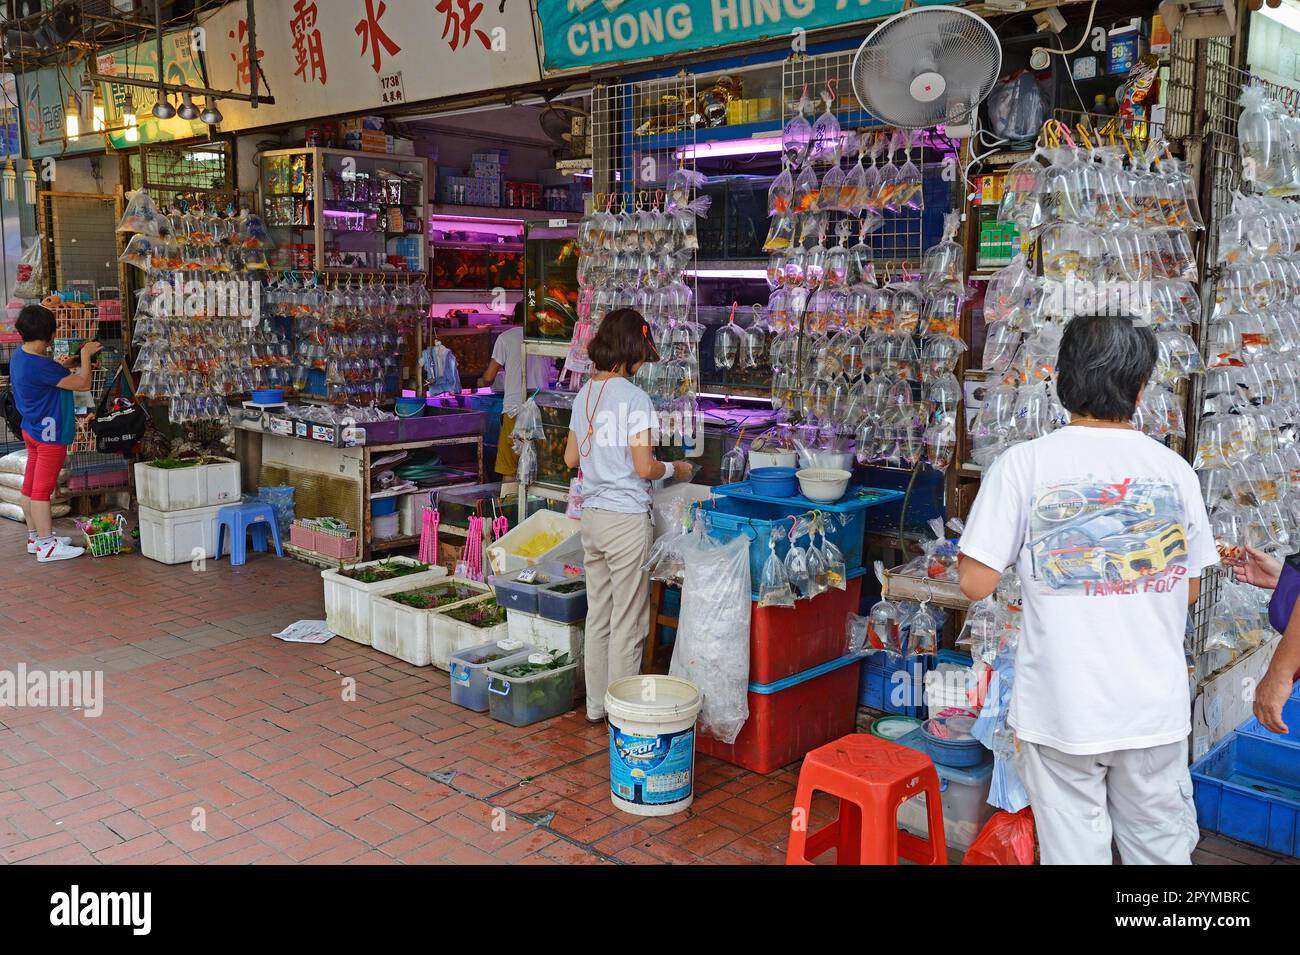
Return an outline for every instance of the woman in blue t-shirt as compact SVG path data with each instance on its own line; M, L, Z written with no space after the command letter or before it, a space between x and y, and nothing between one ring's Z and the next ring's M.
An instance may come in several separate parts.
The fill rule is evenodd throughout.
M97 341L86 342L81 348L78 371L69 373L69 367L49 357L49 349L55 336L56 320L52 312L40 305L27 305L21 311L14 325L24 343L13 355L10 365L11 388L15 403L22 416L22 428L27 457L21 502L28 529L28 553L35 554L40 563L79 557L85 549L71 545L69 538L56 537L53 532L50 499L75 434L73 392L90 390L92 381L91 359L103 346Z

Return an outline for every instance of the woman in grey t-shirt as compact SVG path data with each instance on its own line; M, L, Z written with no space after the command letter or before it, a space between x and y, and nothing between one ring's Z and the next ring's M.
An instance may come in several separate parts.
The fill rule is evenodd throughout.
M610 682L639 673L644 643L648 633L648 578L641 568L647 558L652 539L650 481L674 475L685 481L691 472L686 462L661 463L652 456L658 424L650 398L630 380L642 364L659 360L647 321L636 310L622 309L607 314L587 347L595 372L575 397L565 455L567 466L581 468L582 525L588 604L584 650L587 718L593 722L605 719L604 696Z

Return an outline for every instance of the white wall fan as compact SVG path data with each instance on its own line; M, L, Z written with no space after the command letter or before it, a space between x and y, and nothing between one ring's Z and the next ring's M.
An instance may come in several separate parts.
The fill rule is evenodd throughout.
M957 6L939 5L909 9L884 21L865 39L853 59L852 70L853 90L862 107L883 123L902 129L919 129L944 124L948 135L956 139L970 135L977 107L989 95L1000 74L1002 59L1001 47L993 28L981 17Z

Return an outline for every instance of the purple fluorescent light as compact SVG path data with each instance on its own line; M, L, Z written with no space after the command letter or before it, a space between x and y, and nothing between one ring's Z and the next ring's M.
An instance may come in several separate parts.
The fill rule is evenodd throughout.
M684 146L677 150L675 154L677 159L694 158L707 158L779 152L783 149L781 137L757 137L752 139L698 143Z
M516 226L521 233L523 228L523 220L501 217L481 216L446 214L439 213L429 217L429 221L444 221L467 222L501 224Z
M697 398L713 398L728 401L738 401L765 402L770 399L753 396L696 392Z
M694 276L698 278L723 278L746 279L766 279L768 273L763 269L700 269L696 270L685 270L684 274Z
M362 211L340 210L335 210L327 209L322 211L325 216L332 216L352 218L363 218L371 214Z

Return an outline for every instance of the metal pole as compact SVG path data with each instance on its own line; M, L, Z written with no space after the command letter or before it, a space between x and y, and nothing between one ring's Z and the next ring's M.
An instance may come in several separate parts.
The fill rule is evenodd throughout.
M189 92L193 95L212 96L216 98L234 101L251 101L250 95L231 91L218 90L207 87L199 87L158 82L151 80L101 74L97 72L91 72L87 74L90 80L98 82L149 88L159 88L166 92L177 93ZM274 98L263 94L257 101L266 104L274 104Z
M258 81L260 66L257 55L255 14L254 0L246 0L247 41L250 66L250 108L256 109L259 101L258 94Z

